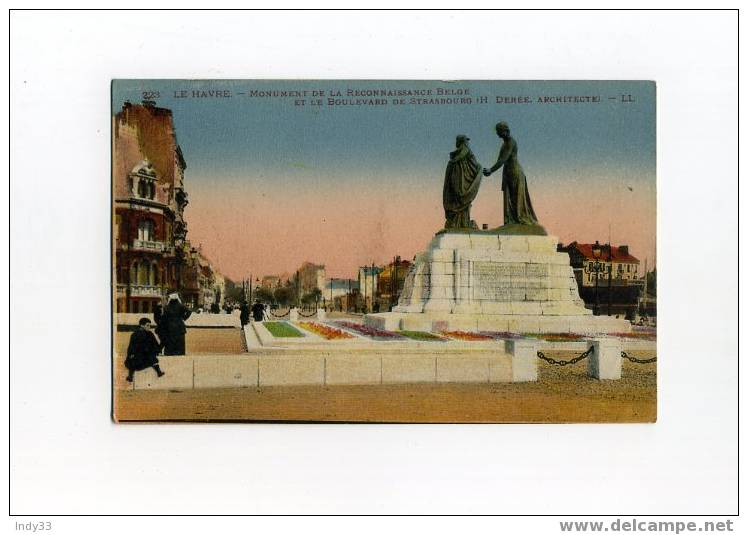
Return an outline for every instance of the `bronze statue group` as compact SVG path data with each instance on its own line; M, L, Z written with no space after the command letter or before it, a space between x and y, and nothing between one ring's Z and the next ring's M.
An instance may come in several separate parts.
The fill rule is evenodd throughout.
M144 317L140 319L138 327L131 336L128 347L124 366L128 369L127 381L132 382L134 373L152 367L160 378L165 373L160 369L158 357L162 352L166 356L185 355L185 339L186 329L185 322L192 312L182 304L178 294L169 294L169 299L166 307L157 306L154 313L155 329L150 319Z
M445 229L477 229L477 225L470 218L470 207L477 195L483 177L487 177L503 166L502 184L504 215L504 225L519 225L533 227L539 226L530 198L525 175L517 157L518 148L516 140L511 137L509 127L505 122L499 122L496 126L496 134L503 140L496 163L490 168L481 168L469 145L469 137L459 134L456 139L456 149L451 152L444 179L443 200L445 215Z

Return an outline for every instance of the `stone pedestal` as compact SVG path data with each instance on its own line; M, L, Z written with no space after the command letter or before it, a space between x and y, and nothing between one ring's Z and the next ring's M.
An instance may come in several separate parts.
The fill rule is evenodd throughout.
M366 325L388 329L497 331L520 332L575 332L588 334L630 331L630 322L607 317L593 316L579 297L577 284L567 253L556 252L557 237L535 235L505 235L490 231L454 231L437 233L426 251L418 254L406 278L398 305L389 313L366 315Z
M509 340L505 341L505 352L511 356L512 364L512 382L524 382L537 381L538 375L537 353L539 348L539 341L530 339L528 340Z
M589 377L602 380L617 380L621 378L622 362L621 353L622 347L621 340L617 338L597 338L588 342L588 350L591 346L594 349L588 358L588 364L587 369Z

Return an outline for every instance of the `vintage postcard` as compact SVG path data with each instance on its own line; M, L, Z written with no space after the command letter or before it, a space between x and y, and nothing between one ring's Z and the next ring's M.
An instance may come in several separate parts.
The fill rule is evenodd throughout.
M113 418L118 421L504 422L654 422L657 416L656 89L649 81L156 80L112 81L112 364Z

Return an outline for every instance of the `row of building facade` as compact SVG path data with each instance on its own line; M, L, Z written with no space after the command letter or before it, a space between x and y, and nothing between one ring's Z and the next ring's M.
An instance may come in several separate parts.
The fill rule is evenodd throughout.
M169 293L177 292L188 308L209 310L222 306L225 289L224 278L203 254L200 247L193 247L187 238L187 223L184 217L184 210L188 203L188 196L184 186L184 173L187 166L176 136L171 110L157 107L153 102L144 101L141 105L125 102L121 110L114 115L112 129L112 169L114 202L113 225L113 242L115 294L117 312L151 313L157 303L161 303Z
M565 246L558 244L558 251L569 253L570 261L576 278L580 296L587 306L599 314L617 315L631 317L640 312L654 314L657 310L646 306L642 310L642 301L647 302L646 291L646 267L642 269L640 260L631 254L627 245L621 245L580 243L573 241Z
M575 241L565 245L559 244L557 250L568 253L579 289L580 296L588 307L599 313L631 317L642 310L642 300L646 303L646 313L655 314L656 310L652 305L654 297L647 297L645 272L642 268L640 260L631 254L627 245L620 245L579 243ZM262 278L260 287L272 289L287 285L291 286L296 294L296 302L309 304L309 300L303 297L314 294L318 297L316 305L337 310L365 312L387 310L397 304L407 273L413 263L396 256L392 262L382 265L372 265L359 267L356 278L326 278L324 265L305 261L294 274L267 275Z
M364 266L360 267L356 278L327 278L325 265L311 262L303 262L295 272L278 275L266 275L256 281L256 289L274 290L285 287L292 288L294 295L293 303L319 306L329 309L352 311L386 310L397 303L407 273L411 265L410 261L396 257L389 264Z

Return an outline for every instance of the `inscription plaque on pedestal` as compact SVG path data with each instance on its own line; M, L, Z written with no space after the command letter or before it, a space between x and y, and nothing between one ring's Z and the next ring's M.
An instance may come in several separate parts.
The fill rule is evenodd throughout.
M510 300L510 293L506 290L511 286L510 271L510 266L507 264L501 264L489 262L473 262L473 298L479 300L506 301Z

